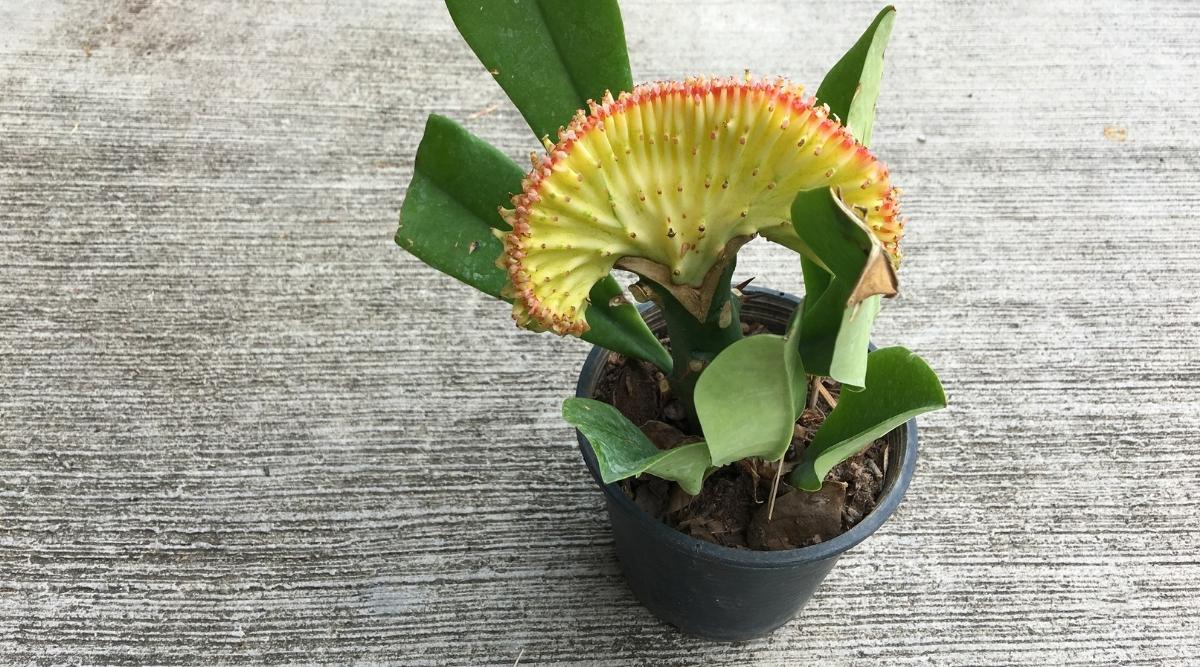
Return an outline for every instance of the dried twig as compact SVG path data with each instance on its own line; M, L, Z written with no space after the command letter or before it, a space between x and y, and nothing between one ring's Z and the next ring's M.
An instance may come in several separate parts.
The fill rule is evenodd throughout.
M822 383L818 383L817 389L822 398L824 398L827 403L830 407L830 409L835 409L837 406L837 401L828 391Z
M781 477L784 456L782 457L777 462L777 468L770 495L768 507L768 522L773 518L773 510L778 489Z
M467 116L468 119L476 119L490 114L497 110L501 105L497 103L475 112Z

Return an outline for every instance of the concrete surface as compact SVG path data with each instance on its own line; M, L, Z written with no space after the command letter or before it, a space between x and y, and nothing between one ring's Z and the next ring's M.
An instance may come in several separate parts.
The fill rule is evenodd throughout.
M515 331L504 307L426 269L390 241L426 114L447 113L518 158L537 145L458 36L441 2L412 0L207 1L161 0L3 0L0 4L0 664L294 664L522 665L1200 664L1200 307L1200 186L1200 12L1193 1L902 2L890 52L874 145L903 189L910 223L901 299L886 305L875 338L919 350L943 376L953 407L922 420L923 458L907 500L891 523L847 556L801 618L768 639L735 646L694 642L659 624L630 597L615 567L605 514L558 413L587 348L583 343ZM813 85L872 18L877 2L626 1L625 18L636 79L755 71ZM790 292L800 290L795 258L760 241L749 247L739 273Z

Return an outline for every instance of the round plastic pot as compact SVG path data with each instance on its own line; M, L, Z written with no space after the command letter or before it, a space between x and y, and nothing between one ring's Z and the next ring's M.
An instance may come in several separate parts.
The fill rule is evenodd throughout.
M796 617L842 554L874 533L895 512L909 484L917 462L917 427L914 419L885 436L891 447L882 490L876 508L848 532L816 545L784 551L760 551L730 548L692 538L643 512L617 484L604 484L600 478L594 453L586 438L579 434L580 451L591 474L603 490L614 535L616 553L625 578L636 597L659 618L690 635L714 640L737 641L764 636ZM799 298L774 290L750 289L741 313L744 321L762 323L781 334ZM577 396L592 398L612 353L597 347L587 357L577 387ZM653 306L642 310L648 324L658 333L664 326L661 316Z

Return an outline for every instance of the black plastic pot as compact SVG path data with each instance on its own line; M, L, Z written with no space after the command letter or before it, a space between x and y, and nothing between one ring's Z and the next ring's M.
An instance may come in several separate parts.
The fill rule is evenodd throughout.
M783 551L756 551L731 548L697 540L670 527L640 510L617 484L602 484L592 447L580 433L578 437L585 464L605 494L619 562L630 587L640 601L658 617L692 636L725 641L747 640L765 635L796 617L841 555L876 531L896 510L914 473L917 456L917 425L912 420L888 434L890 461L877 507L852 529L831 540L813 546ZM750 289L742 311L743 320L762 323L781 334L799 298L774 290ZM597 346L587 357L577 387L577 396L592 398L611 353ZM661 315L652 307L642 310L647 322L657 333L664 327Z

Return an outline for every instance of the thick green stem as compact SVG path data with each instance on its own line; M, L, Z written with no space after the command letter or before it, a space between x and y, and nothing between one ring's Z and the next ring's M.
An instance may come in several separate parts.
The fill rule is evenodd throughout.
M696 435L701 432L693 397L696 382L704 368L726 347L742 338L740 315L740 301L732 295L730 283L736 262L731 258L717 283L711 304L703 321L699 320L682 305L668 290L657 287L654 291L654 298L663 313L670 340L670 349L674 364L672 373L668 377L673 396L678 399L684 408L687 421Z

